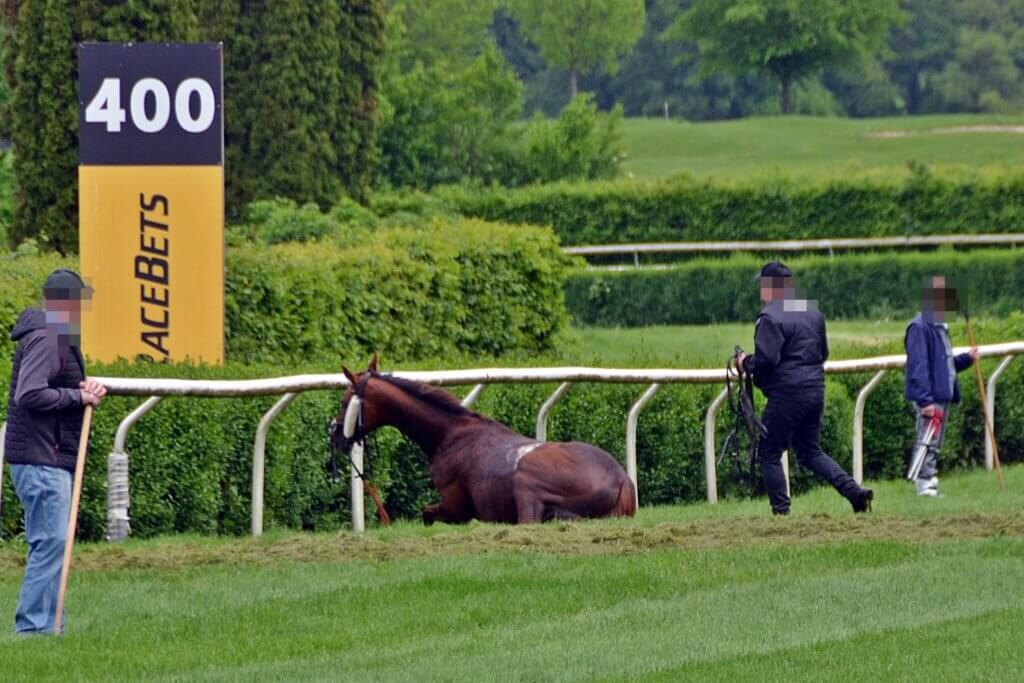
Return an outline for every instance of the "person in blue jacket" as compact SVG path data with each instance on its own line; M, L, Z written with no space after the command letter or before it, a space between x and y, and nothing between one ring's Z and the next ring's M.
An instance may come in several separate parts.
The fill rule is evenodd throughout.
M946 321L955 316L957 308L956 290L943 275L927 278L922 289L922 312L911 320L907 328L904 341L907 357L905 373L905 396L916 412L916 431L915 452L921 446L929 423L937 409L948 417L949 406L960 402L960 391L956 375L971 366L978 359L978 350L975 346L965 353L954 355ZM944 419L940 430L929 443L924 461L915 484L918 495L939 498L937 465L946 419Z

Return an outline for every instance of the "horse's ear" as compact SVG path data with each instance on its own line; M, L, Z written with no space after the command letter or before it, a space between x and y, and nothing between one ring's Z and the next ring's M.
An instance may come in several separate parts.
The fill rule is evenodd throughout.
M379 364L379 355L376 351L372 357L369 363L367 371L370 372L377 372Z
M353 374L348 368L343 366L342 371L352 387L355 388L357 382L356 378Z

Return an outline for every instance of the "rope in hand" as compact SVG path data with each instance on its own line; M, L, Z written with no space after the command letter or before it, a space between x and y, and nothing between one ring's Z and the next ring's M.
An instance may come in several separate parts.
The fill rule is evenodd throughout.
M743 350L737 345L734 353L729 359L726 366L726 380L727 402L734 417L733 427L723 443L718 460L719 466L727 457L733 462L733 476L738 485L748 488L752 493L756 492L760 479L757 472L757 456L759 440L764 433L764 428L758 416L754 405L752 376L739 366L738 359ZM740 442L744 437L747 442L745 457Z

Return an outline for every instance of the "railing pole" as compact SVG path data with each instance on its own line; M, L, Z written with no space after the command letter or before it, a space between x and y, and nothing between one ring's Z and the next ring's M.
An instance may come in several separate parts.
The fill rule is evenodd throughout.
M990 377L987 383L987 408L988 424L992 426L993 433L990 438L985 438L985 466L987 470L992 470L994 466L994 457L992 443L996 438L995 431L995 413L996 385L1001 376L1015 356L1007 355L1002 360Z
M128 511L130 505L129 458L125 445L129 431L136 422L162 400L162 396L151 396L122 420L118 427L112 452L108 455L107 472L108 487L107 494L107 527L106 540L113 542L123 541L130 533L130 527Z
M639 502L638 489L637 464L637 427L639 414L660 388L659 384L655 383L650 385L643 394L630 409L627 420L626 461L626 472L632 482Z
M573 382L563 382L542 405L538 414L536 426L536 439L540 441L547 441L547 421L549 413L555 405L565 394L572 386Z
M487 386L486 384L476 384L461 402L462 406L468 409L471 409Z
M716 419L717 413L728 394L728 390L724 388L713 401L707 411L705 419L705 468L707 499L709 505L718 503L716 462L717 453L716 444Z
M292 401L298 395L294 393L286 393L263 415L257 427L253 449L251 504L251 533L253 538L257 538L263 534L266 436L271 423Z
M863 466L864 462L863 451L863 422L866 400L878 385L885 374L887 370L879 370L858 393L855 403L855 410L853 426L852 463L853 477L858 484L863 484Z
M364 447L362 442L357 442L352 447L350 455L352 461L350 494L351 500L352 530L356 533L363 533L365 529L365 508L363 480L357 472L364 472Z
M790 480L789 454L788 450L783 450L781 457L781 461L785 480L787 497L791 495Z

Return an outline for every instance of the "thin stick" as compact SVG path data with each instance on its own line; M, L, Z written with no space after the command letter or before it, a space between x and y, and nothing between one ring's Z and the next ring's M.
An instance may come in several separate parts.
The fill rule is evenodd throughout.
M990 440L993 452L994 460L994 465L997 475L1000 490L1005 490L1005 484L1000 461L996 439L993 427L989 418L989 413L986 393L979 359L973 363L983 410L984 419L986 432ZM972 348L976 347L971 321L965 310L965 317L966 329L969 343Z
M66 539L54 624L54 635L61 635L62 623L72 555L76 532L82 486L84 477L84 468L92 417L93 406L86 405L84 412L81 434L76 464L70 514Z

